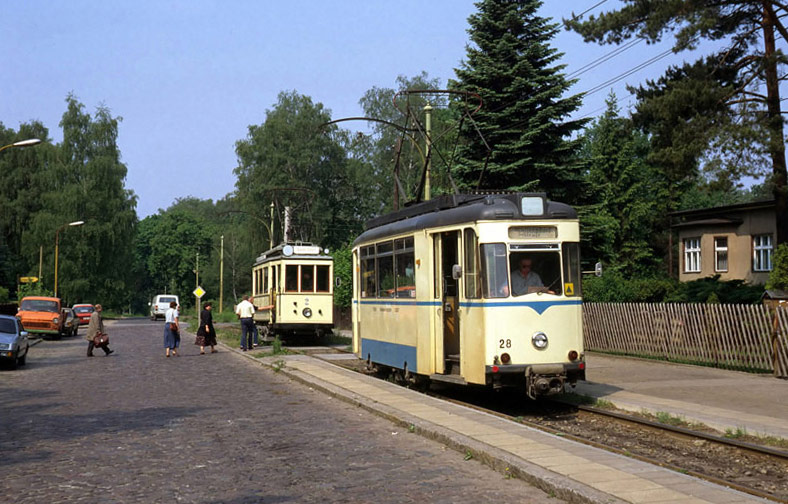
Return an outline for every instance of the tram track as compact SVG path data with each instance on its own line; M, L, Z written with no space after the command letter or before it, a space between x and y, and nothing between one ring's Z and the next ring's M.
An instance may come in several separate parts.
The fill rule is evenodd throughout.
M770 501L788 503L788 452L694 429L666 424L631 414L588 406L556 401L523 401L523 395L491 393L489 389L459 388L440 384L426 391L429 395L575 441L735 489ZM358 363L349 364L333 362L358 372L363 372Z

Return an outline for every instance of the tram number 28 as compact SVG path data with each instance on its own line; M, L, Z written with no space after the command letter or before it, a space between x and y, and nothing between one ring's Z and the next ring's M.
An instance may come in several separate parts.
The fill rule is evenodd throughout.
M511 339L500 339L499 342L499 348L511 348Z

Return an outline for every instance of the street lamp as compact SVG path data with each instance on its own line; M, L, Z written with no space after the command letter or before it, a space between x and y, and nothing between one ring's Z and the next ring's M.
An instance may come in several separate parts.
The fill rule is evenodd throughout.
M30 139L24 140L0 147L0 151L11 148L18 147L25 147L35 145L41 143L41 140L36 138L32 138Z
M55 247L55 258L54 281L54 297L57 297L58 287L58 262L59 240L59 232L67 227L72 226L80 226L84 224L84 221L76 221L66 224L65 224L56 230Z

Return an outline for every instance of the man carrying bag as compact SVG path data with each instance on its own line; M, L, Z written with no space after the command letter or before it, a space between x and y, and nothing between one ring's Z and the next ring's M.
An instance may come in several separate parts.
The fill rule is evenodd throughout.
M93 357L93 349L97 347L101 348L107 356L115 351L108 348L108 337L104 331L103 320L101 315L102 307L99 303L95 305L95 310L91 315L86 335L88 342L87 357Z

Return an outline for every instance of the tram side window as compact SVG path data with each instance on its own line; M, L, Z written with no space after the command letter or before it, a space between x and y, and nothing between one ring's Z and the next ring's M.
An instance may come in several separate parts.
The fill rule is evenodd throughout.
M262 269L263 275L263 293L266 294L269 292L269 267L268 269L267 267Z
M361 298L376 297L376 273L374 251L374 246L361 248L361 279L360 284L362 287L361 294Z
M298 292L298 265L286 265L285 270L285 291L290 292Z
M484 298L492 298L507 297L509 293L506 246L502 243L494 243L492 244L482 244L481 250L482 286Z
M580 248L579 243L563 243L564 281L565 296L574 296L578 297L582 295L581 282Z
M477 299L481 297L481 283L479 277L479 266L478 243L475 231L472 229L464 229L464 253L465 265L464 269L465 283L465 296L469 299Z
M393 242L383 242L376 245L377 259L378 286L379 290L378 297L387 298L396 296L396 286L394 270Z
M317 274L316 273L317 288L317 292L330 292L330 283L329 266L316 266Z
M409 237L395 241L395 258L396 280L396 297L416 297L415 276L415 260L413 238Z
M544 252L540 251L512 251L510 258L510 265L512 273L511 284L511 291L513 296L521 296L526 294L544 292L561 295L562 291L560 258L557 251Z
M272 277L271 282L272 290L276 292L278 288L278 284L277 281L279 270L279 266L277 265L278 266L273 266L271 269L272 273Z
M300 292L314 292L314 266L310 265L300 265L301 272L300 285Z

